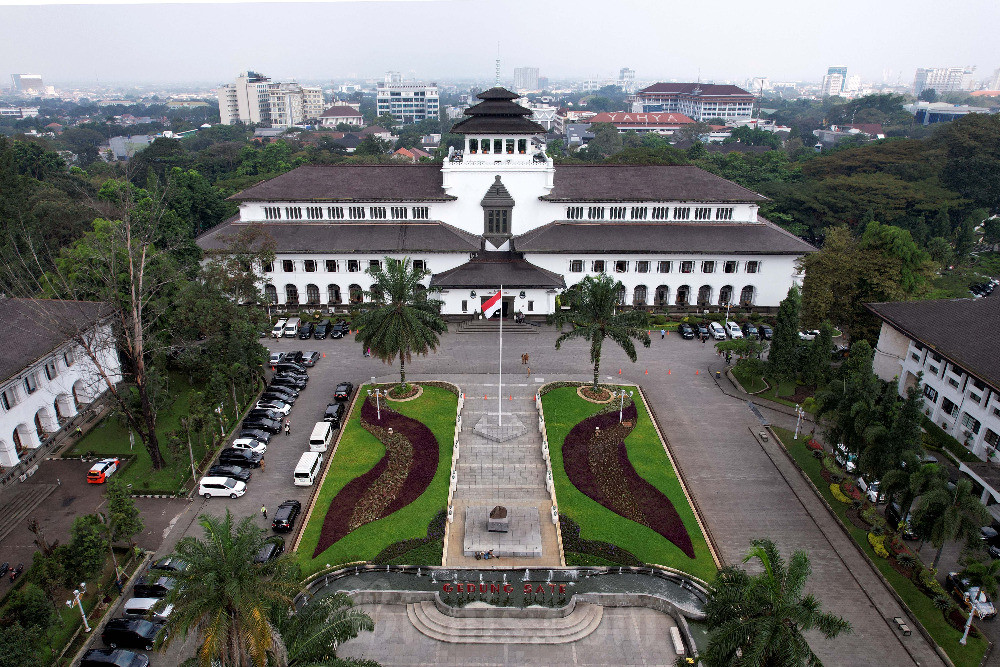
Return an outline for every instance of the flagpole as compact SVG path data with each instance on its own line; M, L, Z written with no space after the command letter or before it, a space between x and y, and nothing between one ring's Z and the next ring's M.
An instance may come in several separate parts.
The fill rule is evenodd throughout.
M503 310L502 312L503 297L502 292L503 288L501 283L500 290L500 314L499 353L498 395L498 427L502 425L502 346Z

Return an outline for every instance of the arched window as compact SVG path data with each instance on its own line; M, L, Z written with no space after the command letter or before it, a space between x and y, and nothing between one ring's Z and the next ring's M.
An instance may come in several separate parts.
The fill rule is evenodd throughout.
M680 306L685 306L689 304L690 287L687 285L682 285L677 289L675 303Z
M711 286L707 285L702 285L699 290L697 304L700 306L706 306L710 305L711 301L712 294L712 290Z
M362 302L363 298L363 291L360 285L354 284L349 285L349 299L351 304L358 304Z
M742 289L740 297L740 304L743 306L751 306L754 304L755 294L755 288L751 285L747 285Z
M285 288L286 304L292 304L297 305L299 297L297 287L291 284L286 284Z
M318 286L314 284L308 284L306 290L307 288L307 303L310 305L318 305L320 302L320 294Z
M655 306L664 306L669 305L669 287L665 285L661 285L656 288L655 295Z
M634 288L633 297L633 306L645 306L647 303L647 287L644 285L639 285Z
M331 305L336 305L341 303L341 296L339 286L331 283L328 287L328 303Z
M732 302L733 289L733 285L725 285L720 289L719 296L718 305L723 306L728 304Z
M625 305L626 295L626 290L623 284L619 286L616 291L616 301L617 305Z
M267 284L264 288L265 298L266 302L270 304L278 304L278 297L276 287L272 284Z

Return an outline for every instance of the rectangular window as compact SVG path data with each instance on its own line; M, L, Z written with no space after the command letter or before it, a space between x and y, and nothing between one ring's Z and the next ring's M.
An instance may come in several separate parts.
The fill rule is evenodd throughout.
M688 220L690 217L691 207L675 207L673 211L673 220Z
M696 207L695 210L695 219L700 221L705 220L711 220L711 213L712 209L707 207Z
M734 208L730 207L723 208L721 207L716 209L716 213L715 220L733 220Z
M583 272L583 266L584 264L582 260L570 260L570 272L579 273Z
M726 261L724 264L724 273L730 273L728 274L736 273L738 266L738 262L734 261Z
M425 271L426 269L425 260L412 260L412 268L416 271Z
M996 448L1000 442L1000 435L990 429L987 429L984 435L984 441L992 447Z
M911 355L910 355L912 360L919 363L920 359L919 355L915 353L911 353Z
M959 388L959 382L953 378L947 378L948 384L955 388Z
M391 208L391 213L392 219L397 220L406 220L408 211L407 207L401 206L395 206Z
M715 269L715 261L702 261L702 273L714 273Z
M641 273L648 273L650 266L650 261L636 261L636 272Z
M481 145L482 154L486 154L490 153L490 139L483 139Z
M514 154L515 150L515 139L506 139L506 154Z
M24 378L24 385L27 393L30 394L34 393L38 389L37 380L34 373L31 373Z
M615 262L615 273L624 273L628 271L628 261L623 260L619 260Z
M468 301L466 300L462 300L461 303L461 309L463 313L469 312L468 311Z
M747 261L745 269L746 273L756 273L759 271L760 263L759 261Z
M672 261L657 261L657 273L670 273L672 269Z
M533 304L534 304L533 300L529 300L528 302L527 300L527 311L529 312L533 312Z
M609 219L614 220L625 220L627 207L609 207Z
M338 263L337 260L326 260L325 263L326 271L330 273L335 273L339 271Z
M10 410L12 406L17 404L16 392L13 386L6 388L0 395L0 402L5 410Z
M68 350L63 353L63 359L67 367L73 366L75 362L75 356L73 350Z
M939 370L938 367L934 366L929 366L928 369L931 374L937 375Z
M45 373L48 380L52 380L56 378L58 374L57 365L55 359L51 359L45 363L44 368Z
M376 207L372 206L374 207L370 207L370 215L371 219L379 219L383 220L387 218L386 207Z
M593 206L588 208L588 219L593 220L600 220L604 219L605 211L604 207Z
M308 219L313 220L319 220L323 218L323 208L319 206L311 206L306 208L306 214Z
M301 207L285 207L285 211L286 219L291 220L298 220L302 219L302 211Z
M942 398L942 410L945 414L950 415L954 415L957 408L956 404L947 398Z
M693 273L694 267L694 261L682 261L680 267L681 273Z
M926 384L925 383L923 391L924 396L932 403L936 403L938 396L938 391Z
M494 139L493 144L493 154L501 154L503 151L503 139Z
M327 215L329 219L333 219L337 220L344 219L344 208L339 206L335 207L327 207Z
M294 272L294 264L292 260L282 260L283 271L287 273L290 272Z
M264 207L265 219L268 220L281 220L281 211L279 207L270 206L272 207Z
M631 211L631 220L644 220L647 218L648 208L643 206L643 207L632 206Z
M969 430L974 434L978 434L981 427L981 423L976 419L967 413L963 413L962 421L962 425Z
M601 273L605 272L605 260L594 260L592 264L592 273Z
M372 259L373 260L369 260L369 268L377 270L377 269L381 268L381 264L380 260Z
M350 206L349 209L349 215L350 219L357 220L362 220L366 218L365 211L365 207L359 206Z
M316 264L315 260L304 260L304 270L307 272L316 272Z
M416 206L412 208L412 215L413 219L419 219L424 220L429 219L429 207L425 206L417 207Z
M669 216L669 207L653 207L651 217L655 220L667 220Z
M348 272L360 272L360 261L352 259L353 260L348 260L347 267Z
M517 139L518 151L519 154L526 154L527 140L525 139Z
M932 352L931 353L931 357L935 362L940 363L942 362L942 357L937 354L938 353Z
M575 220L582 219L584 210L582 206L571 206L566 208L566 215L567 219L571 220Z
M265 262L262 267L264 273L271 273L274 269L273 262Z
M970 392L969 396L970 400L978 404L980 404L982 400L981 396Z

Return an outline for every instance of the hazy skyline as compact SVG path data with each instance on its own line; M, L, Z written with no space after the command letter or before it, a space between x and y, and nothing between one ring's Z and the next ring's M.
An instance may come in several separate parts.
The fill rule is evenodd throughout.
M457 78L492 79L500 41L501 77L509 80L515 67L538 66L541 75L556 79L612 76L623 66L634 68L638 79L735 80L764 75L775 81L819 81L829 65L844 65L867 80L881 82L884 70L891 70L890 83L911 84L915 67L977 66L976 79L988 79L1000 63L994 37L1000 6L996 0L971 0L951 7L927 1L884 0L823 5L782 0L760 3L729 2L699 3L576 0L572 3L529 0L412 0L400 1L198 4L0 5L0 74L9 86L9 73L38 73L51 84L229 82L238 72L253 68L276 79L322 80L377 77L391 69L422 80Z

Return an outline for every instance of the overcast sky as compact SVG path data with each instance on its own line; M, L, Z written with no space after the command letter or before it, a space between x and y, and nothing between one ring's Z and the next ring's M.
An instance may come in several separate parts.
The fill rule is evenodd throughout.
M425 81L460 77L492 81L499 40L503 79L511 79L513 67L536 66L549 78L609 77L624 65L634 68L638 79L725 80L741 81L756 75L778 80L819 80L830 65L844 65L867 80L911 83L915 67L976 65L976 78L987 79L1000 64L1000 50L996 38L1000 7L999 0L867 0L818 3L814 0L699 1L695 0L433 0L282 3L11 5L0 2L0 86L10 85L8 73L39 73L47 83L226 82L242 70L253 69L277 79L335 81L355 77L377 77L392 69Z

